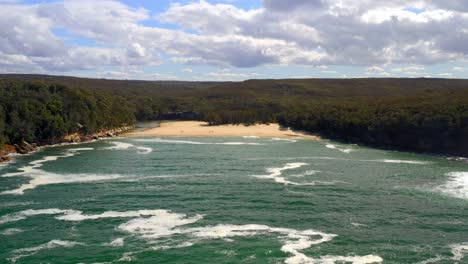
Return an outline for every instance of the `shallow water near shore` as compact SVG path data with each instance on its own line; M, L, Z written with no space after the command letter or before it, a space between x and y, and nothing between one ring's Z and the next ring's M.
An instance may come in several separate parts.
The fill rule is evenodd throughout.
M17 159L15 163L0 165L0 263L468 263L468 164L441 157L374 149L326 141L290 140L245 136L238 138L118 138L78 145L51 147Z

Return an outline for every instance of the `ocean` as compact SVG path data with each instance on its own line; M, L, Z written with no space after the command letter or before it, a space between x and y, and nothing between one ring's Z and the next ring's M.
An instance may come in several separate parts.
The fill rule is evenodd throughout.
M315 141L300 139L264 139L253 137L231 138L147 138L116 138L76 145L49 147L29 155L18 157L14 163L0 165L0 263L301 263L468 263L468 164L445 157L381 150L329 141Z

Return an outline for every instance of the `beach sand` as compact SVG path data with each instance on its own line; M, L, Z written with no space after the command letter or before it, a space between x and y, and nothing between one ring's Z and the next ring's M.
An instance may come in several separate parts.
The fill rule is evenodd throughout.
M206 122L190 121L173 121L169 122L161 122L159 127L142 130L136 130L123 135L127 136L137 137L144 136L171 137L243 137L248 136L264 138L293 138L298 137L315 140L319 139L320 137L300 132L282 128L277 124L260 124L248 126L240 125L231 125L209 126Z

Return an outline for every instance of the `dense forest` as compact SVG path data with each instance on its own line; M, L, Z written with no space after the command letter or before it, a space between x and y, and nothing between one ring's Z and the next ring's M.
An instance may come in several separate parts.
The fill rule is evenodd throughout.
M34 142L51 141L71 132L91 133L96 130L130 124L135 121L181 118L203 120L213 125L232 123L245 124L276 122L292 128L319 134L325 137L351 142L405 150L468 156L468 80L426 79L337 79L253 80L242 82L176 82L126 81L33 75L0 75L0 142L13 143L23 139Z
M30 82L1 79L0 84L0 143L18 143L24 140L28 142L35 142L45 144L59 142L66 134L77 133L90 134L103 129L112 128L134 123L135 118L132 112L132 107L124 97L111 95L112 94L80 88L71 88L58 84L49 84L38 81Z

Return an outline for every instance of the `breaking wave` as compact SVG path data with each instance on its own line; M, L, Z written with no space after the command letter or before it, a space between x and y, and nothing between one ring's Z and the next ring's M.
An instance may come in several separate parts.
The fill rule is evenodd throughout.
M326 147L327 148L331 149L335 149L347 154L351 153L354 150L349 148L347 149L340 148L335 145L331 144L327 144Z
M141 142L151 142L155 143L172 144L179 144L200 145L230 145L234 146L243 145L255 145L253 146L264 145L260 143L242 142L222 142L222 143L204 142L193 141L183 140L164 139L158 138L153 138L151 139L134 139L134 141Z
M79 245L85 245L82 243L72 241L54 240L52 240L44 244L34 247L18 249L13 251L14 254L18 254L13 257L9 258L10 261L14 263L18 260L24 257L31 256L37 254L39 251L51 249L60 247L69 248Z
M455 197L464 199L468 199L468 172L452 172L445 175L449 177L449 180L443 185L438 188L442 192Z
M333 185L339 182L333 181L328 182L322 181L304 182L302 183L290 181L283 176L283 171L297 169L310 164L297 162L295 163L289 163L282 167L267 168L266 171L269 174L263 175L256 175L254 176L260 179L269 179L273 180L277 183L280 183L285 185L304 186L327 185ZM309 170L304 173L300 174L294 174L290 176L294 177L302 177L315 174L319 172L317 171Z
M296 143L297 141L297 139L280 138L279 138L273 138L270 140L277 141L283 141L291 143Z
M224 224L192 227L191 225L203 219L203 215L188 216L184 214L176 213L166 210L144 210L121 212L110 211L97 214L86 214L77 210L64 210L53 208L55 209L27 210L0 217L0 224L24 219L28 217L40 215L55 215L55 219L65 221L77 221L94 220L102 218L134 218L119 225L118 230L134 235L148 242L153 250L188 247L206 240L230 240L241 237L245 237L273 235L282 243L280 250L290 255L285 259L285 263L295 264L304 263L333 263L339 261L357 263L379 263L383 261L381 257L373 255L361 256L326 256L316 259L307 256L301 252L313 246L328 242L334 239L338 235L326 233L312 229L300 230L289 228L279 228L256 224L236 225ZM71 247L84 244L76 242L57 240L53 240L40 246L15 250L15 261L22 257L35 254L41 250L59 247ZM113 247L119 247L124 245L124 238L118 238L105 245Z
M153 151L153 149L148 147L135 146L135 145L129 143L119 142L113 141L115 142L109 142L115 146L108 147L105 149L112 150L121 150L136 149L138 154L144 155L149 154Z
M300 252L313 246L331 241L336 235L326 233L311 229L305 230L299 230L288 228L277 228L264 225L251 224L243 225L233 225L223 224L211 226L191 227L186 227L200 220L203 217L199 215L191 217L181 214L167 212L160 215L147 218L141 218L133 219L119 226L120 230L136 235L149 242L154 250L174 248L188 247L205 240L211 240L218 239L230 241L235 238L242 237L248 237L274 234L278 240L282 243L281 250L291 256L286 258L285 263L297 264L302 263L329 263L319 261L344 261L356 263L379 263L384 260L378 256L371 255L365 256L327 256L320 259L314 259ZM182 235L185 241L177 241ZM171 236L175 240L168 240Z
M1 232L0 233L1 235L8 236L24 232L24 230L17 228L9 228L7 229L6 229Z
M371 161L387 163L404 164L409 164L424 165L431 164L431 162L424 161L406 160L396 160L388 159L385 159L381 160L368 160Z

